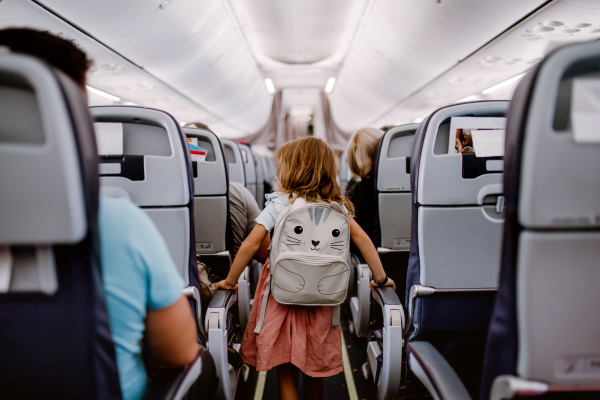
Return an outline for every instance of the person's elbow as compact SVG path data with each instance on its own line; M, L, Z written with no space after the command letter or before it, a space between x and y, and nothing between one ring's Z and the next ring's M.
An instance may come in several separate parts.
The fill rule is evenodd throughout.
M182 296L172 305L163 309L155 310L148 310L146 321L146 334L145 340L148 348L150 361L157 367L162 368L174 368L192 363L195 359L198 353L197 331L192 312L188 301L186 297Z

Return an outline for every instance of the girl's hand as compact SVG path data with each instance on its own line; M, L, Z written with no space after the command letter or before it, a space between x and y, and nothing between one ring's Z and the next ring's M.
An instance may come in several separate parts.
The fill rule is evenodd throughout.
M382 286L391 286L395 291L396 287L395 282L390 278L388 276L388 279L385 285ZM370 283L370 287L373 292L377 286L378 287L380 286L376 284L374 280L373 279Z
M237 284L233 285L228 284L226 280L222 280L214 284L214 287L218 290L233 290L236 295L238 291L238 286Z

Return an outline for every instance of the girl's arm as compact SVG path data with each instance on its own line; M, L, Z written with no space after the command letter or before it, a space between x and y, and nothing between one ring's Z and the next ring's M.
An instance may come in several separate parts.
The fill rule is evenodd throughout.
M237 294L238 287L237 282L240 276L252 258L259 249L268 233L264 226L260 224L256 224L250 235L246 238L240 247L231 267L227 278L218 282L214 285L216 289L225 289L234 290Z
M375 247L369 237L353 218L349 218L350 226L350 234L352 242L357 246L371 271L374 279L380 282L385 279L386 275ZM390 277L384 286L391 286L395 289L395 283ZM370 284L372 291L377 286L373 280Z

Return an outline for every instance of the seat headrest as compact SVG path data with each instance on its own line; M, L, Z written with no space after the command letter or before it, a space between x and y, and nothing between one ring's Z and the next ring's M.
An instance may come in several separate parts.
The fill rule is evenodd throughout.
M222 144L216 134L208 130L188 127L184 127L183 130L189 142L206 150L206 157L204 161L193 161L194 172L195 196L220 196L228 194L228 188L227 165Z
M545 58L519 85L509 111L511 125L508 130L507 147L512 162L506 164L514 166L504 180L519 191L512 196L518 200L518 220L522 226L530 228L549 228L554 229L600 227L600 178L600 134L598 130L600 109L600 41L571 45L557 49Z
M234 141L229 139L222 139L221 141L225 149L225 152L228 165L229 174L229 178L231 181L240 183L246 187L246 180L244 163L242 159L242 155L239 144Z
M407 124L392 128L386 131L380 140L375 158L376 184L377 191L382 192L389 192L410 191L410 158L413 146L414 136L420 124Z
M95 121L95 127L101 161L100 166L101 186L119 188L126 192L134 203L140 206L183 206L189 204L192 198L191 163L187 142L176 120L170 115L163 111L138 107L124 106L109 106L105 107L91 107L90 111Z
M0 245L37 244L72 244L81 241L85 236L90 221L97 213L97 192L98 188L97 167L91 122L81 89L63 74L50 68L42 62L32 57L2 52L0 61Z
M256 184L257 180L256 164L255 163L254 156L249 146L244 144L238 144L240 149L245 168L245 175L246 181L248 185Z
M411 185L414 201L422 205L468 205L481 204L486 196L502 194L503 156L483 157L470 153L452 153L450 149L457 134L450 132L451 128L462 132L467 129L492 130L496 133L501 133L505 124L504 118L509 105L509 101L483 101L451 105L440 109L429 115L421 124L416 134L411 161ZM461 126L465 121L458 118L469 118L466 121L469 125Z

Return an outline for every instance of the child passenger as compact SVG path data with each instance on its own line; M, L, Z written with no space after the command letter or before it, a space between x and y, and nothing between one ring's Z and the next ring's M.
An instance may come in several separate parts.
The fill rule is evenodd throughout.
M279 304L270 294L260 334L253 333L257 322L269 272L269 268L263 268L257 288L249 322L243 338L240 354L245 363L256 367L257 371L265 371L277 366L280 394L281 400L298 399L298 369L304 374L304 393L306 398L321 399L323 394L323 378L335 375L343 371L340 326L332 326L332 307L315 307ZM321 139L309 137L288 142L277 150L275 157L278 170L277 179L279 186L278 194L287 194L292 203L298 196L308 202L336 202L346 207L351 215L354 206L342 193L336 181L337 173L333 150ZM237 281L246 266L265 238L274 227L278 216L286 205L273 193L266 195L267 201L264 209L256 220L257 224L240 248L226 279L217 283L216 288L237 290ZM351 240L359 249L372 272L374 279L371 283L372 289L379 284L396 287L392 279L387 279L376 250L369 237L353 219L349 218Z

